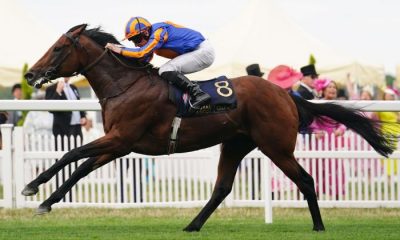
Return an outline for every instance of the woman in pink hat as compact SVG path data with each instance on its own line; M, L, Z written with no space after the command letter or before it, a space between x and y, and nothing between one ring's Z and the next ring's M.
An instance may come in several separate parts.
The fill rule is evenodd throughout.
M319 179L319 174L317 174L316 181L317 192L320 188L319 185L322 184L322 194L327 194L338 199L339 195L345 193L345 186L344 188L345 180L344 167L343 163L339 168L339 162L334 159L322 159L322 179ZM318 142L317 148L326 151L339 149L343 147L338 145L338 139L343 138L346 128L343 124L338 123L329 118L323 117L319 119L314 120L310 127ZM317 79L314 83L316 91L320 94L322 100L335 100L337 97L337 84L332 80L326 78L324 79ZM343 192L339 193L339 183ZM337 175L341 167L341 176ZM335 191L332 187L335 180ZM332 136L334 134L334 141L332 142ZM315 168L318 169L318 161ZM324 143L327 139L328 144ZM324 148L328 145L328 149ZM328 164L324 163L328 160ZM336 196L332 196L334 192ZM342 144L345 141L342 139ZM328 134L327 138L324 137ZM328 184L325 184L327 180Z
M314 121L311 126L311 127L314 131L313 132L317 135L317 139L323 136L325 132L329 134L330 134L334 133L336 137L341 136L343 135L346 129L346 127L342 124L336 123L329 119L326 119L326 121ZM317 79L315 82L315 88L321 95L321 99L324 100L335 100L337 97L337 86L335 82L329 79L324 78L326 79Z
M278 66L272 69L269 74L267 78L268 80L286 90L290 93L293 94L300 96L298 93L292 90L293 85L303 77L302 73L298 72L292 68L288 66L284 65L278 65Z

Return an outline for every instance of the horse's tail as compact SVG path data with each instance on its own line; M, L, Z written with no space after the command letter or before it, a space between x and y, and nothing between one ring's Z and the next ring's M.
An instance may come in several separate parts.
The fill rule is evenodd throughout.
M380 154L386 157L394 151L395 147L391 142L390 136L385 136L380 130L380 122L371 119L363 115L363 113L358 109L349 108L333 103L318 103L318 104L310 102L298 96L291 94L291 96L297 107L299 118L299 128L307 128L313 121L316 118L324 122L327 119L321 119L321 117L325 116L335 121L343 124L347 127L360 135Z

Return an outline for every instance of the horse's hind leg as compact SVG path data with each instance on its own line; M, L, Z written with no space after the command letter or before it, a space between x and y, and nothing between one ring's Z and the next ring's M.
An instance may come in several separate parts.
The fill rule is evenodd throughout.
M45 183L51 179L54 175L64 167L70 163L75 162L83 158L92 157L107 153L112 151L116 151L121 145L118 144L118 141L114 141L107 135L83 146L73 149L65 154L61 159L54 164L48 169L42 173L35 179L28 184L26 186L22 191L22 195L26 196L30 196L36 194L38 190L39 185Z
M56 191L51 194L51 196L42 203L37 210L37 214L42 214L47 213L51 211L51 206L55 203L59 202L72 187L82 178L88 175L89 173L119 156L108 154L97 157L93 157L88 159L79 166L73 173L70 178L61 185Z
M231 191L236 172L239 165L243 157L248 153L256 147L252 140L245 136L241 136L223 143L222 145L220 158L218 168L218 175L211 198L205 206L201 211L183 231L199 231L209 217L215 210L219 205Z
M313 231L324 231L325 229L322 220L317 200L317 196L315 191L314 182L313 178L301 167L294 157L292 153L282 153L275 151L264 152L285 174L287 176L297 185L300 190L304 195L307 201L312 218L313 222Z

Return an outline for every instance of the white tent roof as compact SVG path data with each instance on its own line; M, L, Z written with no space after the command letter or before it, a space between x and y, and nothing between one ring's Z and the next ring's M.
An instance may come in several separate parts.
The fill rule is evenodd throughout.
M252 0L238 17L227 26L219 31L213 36L210 39L216 50L216 61L210 68L194 74L190 77L200 79L211 78L223 74L232 77L246 75L245 67L253 63L259 63L265 72L280 64L284 64L298 69L302 66L307 65L311 53L316 59L318 69L324 69L323 74L329 76L330 68L336 68L339 66L352 65L354 60L325 45L316 39L310 36L302 30L286 17L278 6L276 6L273 0ZM383 67L365 66L363 67L370 69L366 72L374 72L373 77L369 77L368 81L376 80L376 76L380 76L379 80L383 80ZM358 78L364 80L365 76L358 75ZM342 80L346 74L341 74L344 76L337 80Z
M21 81L23 64L28 63L30 66L36 62L56 40L56 35L51 33L46 26L44 26L39 23L26 12L22 6L16 1L0 0L0 28L3 33L0 42L0 85L5 86L11 86L16 83Z
M57 39L57 35L49 31L49 28L43 25L29 15L17 1L0 0L0 28L3 34L2 33L0 48L0 66L5 67L22 68L25 62L31 65L36 62Z

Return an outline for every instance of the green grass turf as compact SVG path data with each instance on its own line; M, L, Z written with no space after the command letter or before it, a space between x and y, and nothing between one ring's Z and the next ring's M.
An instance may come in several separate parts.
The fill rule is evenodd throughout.
M42 216L33 216L35 209L22 209L14 210L0 209L0 239L53 239L141 239L235 239L299 239L303 240L310 239L400 239L400 209L321 209L326 229L323 233L312 232L312 223L310 215L307 209L274 209L274 224L264 224L264 210L260 208L220 208L211 217L200 232L189 233L181 231L199 211L199 209L177 209L173 208L159 209L148 208L144 209L97 209L91 208L59 209L55 208L50 214Z

